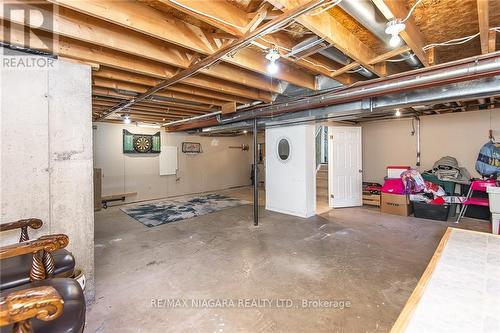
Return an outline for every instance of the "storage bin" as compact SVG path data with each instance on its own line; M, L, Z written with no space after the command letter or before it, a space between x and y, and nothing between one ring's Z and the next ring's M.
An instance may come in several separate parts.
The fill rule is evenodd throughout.
M438 185L441 186L446 193L448 195L452 195L455 191L455 189L456 183L448 181L445 181L439 180L437 176L431 173L424 172L422 175L423 179Z
M414 216L419 218L430 219L434 220L447 221L450 209L450 204L438 205L434 204L430 204L423 202L414 201L413 204Z
M391 165L386 167L387 174L387 178L400 178L402 172L409 170L412 167L408 166L401 166Z
M492 186L491 186L487 188L487 192L489 197L489 205L490 211L491 213L500 214L500 187Z

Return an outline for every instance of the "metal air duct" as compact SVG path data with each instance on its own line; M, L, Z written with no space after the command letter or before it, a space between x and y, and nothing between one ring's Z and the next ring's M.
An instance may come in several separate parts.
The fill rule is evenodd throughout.
M386 43L389 37L385 32L387 20L380 15L377 9L370 0L344 0L339 3L339 5L342 9L357 20L361 24L369 30L380 39ZM415 68L421 67L421 64L416 56L409 52L406 52L401 54L407 64Z

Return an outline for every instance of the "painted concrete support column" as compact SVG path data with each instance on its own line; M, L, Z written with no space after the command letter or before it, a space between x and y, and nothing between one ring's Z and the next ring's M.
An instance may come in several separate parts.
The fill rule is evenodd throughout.
M316 191L315 180L315 127L312 123L303 125L266 128L266 209L287 214L303 217L309 217L315 214Z
M91 70L89 66L54 60L52 67L40 68L0 68L0 140L1 144L0 177L0 197L1 207L0 224L30 217L43 219L43 227L38 230L30 230L30 239L43 235L61 233L67 234L70 240L67 249L73 253L76 261L76 267L83 269L87 279L86 298L89 303L94 299L94 234L93 189L92 127L91 118ZM2 233L0 244L4 245L19 242L19 230L11 232ZM39 56L18 53L12 56L33 58L36 62Z

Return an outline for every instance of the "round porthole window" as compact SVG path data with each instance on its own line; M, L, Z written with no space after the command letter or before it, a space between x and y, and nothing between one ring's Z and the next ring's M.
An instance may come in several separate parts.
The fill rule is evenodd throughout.
M278 156L281 161L286 161L289 159L291 152L291 148L289 140L285 138L281 138L278 143L277 150Z

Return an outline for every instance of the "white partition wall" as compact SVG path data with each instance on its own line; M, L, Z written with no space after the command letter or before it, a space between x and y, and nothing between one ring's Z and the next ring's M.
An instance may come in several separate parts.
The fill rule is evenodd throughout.
M314 125L302 125L266 128L266 209L287 214L303 217L309 217L315 214L316 183L315 176L315 144L314 139L315 129Z

